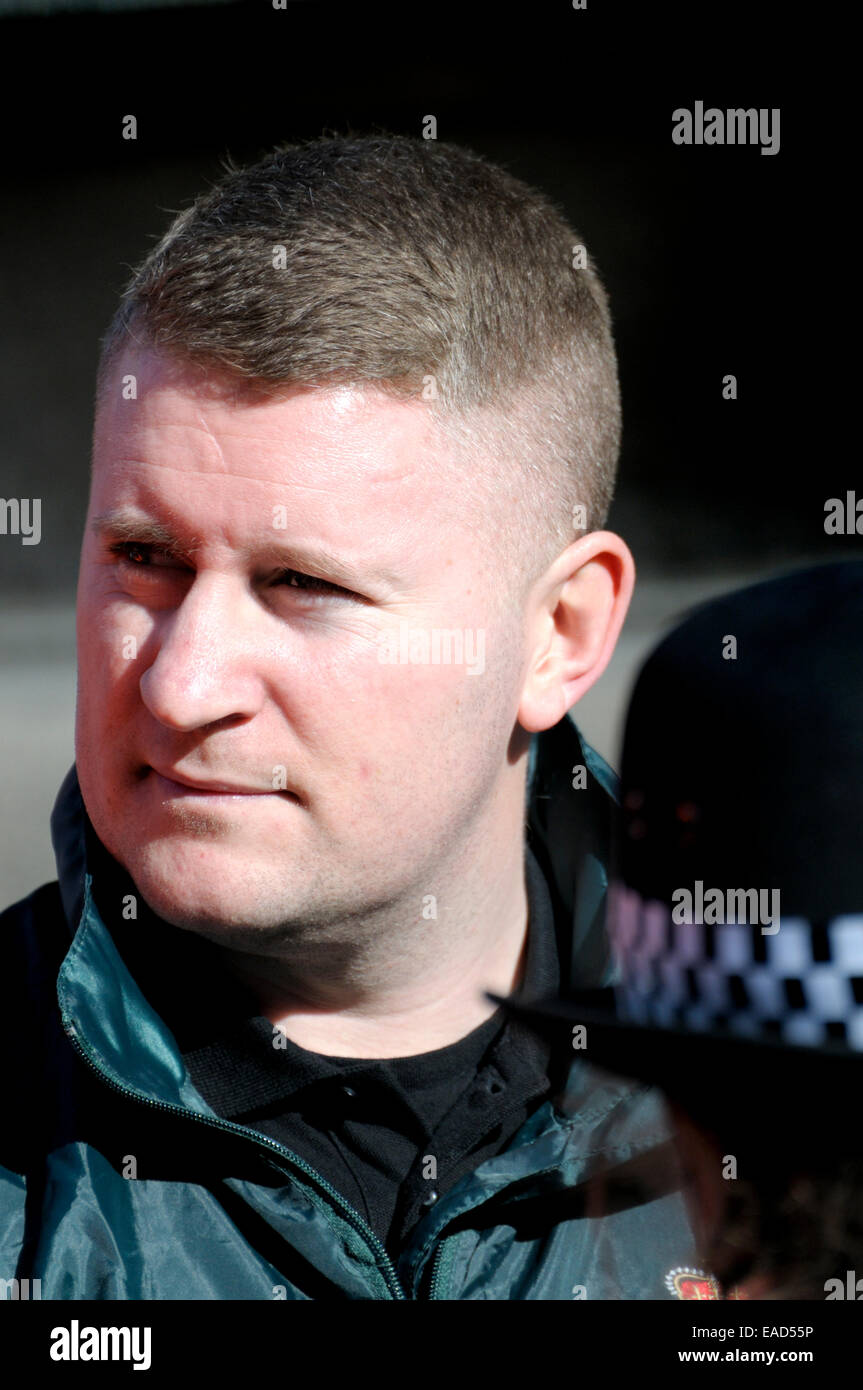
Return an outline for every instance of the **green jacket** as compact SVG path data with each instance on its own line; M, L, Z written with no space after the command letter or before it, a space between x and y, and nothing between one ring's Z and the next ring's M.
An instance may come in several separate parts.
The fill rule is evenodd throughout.
M74 766L63 783L51 821L59 880L45 885L0 916L5 981L0 989L0 1024L5 1034L0 1152L0 1298L26 1286L1 1282L30 1279L43 1299L422 1299L473 1300L668 1299L668 1272L693 1261L692 1238L681 1194L676 1189L665 1113L655 1091L597 1070L575 1052L564 1098L544 1101L503 1152L463 1178L422 1218L396 1264L356 1211L299 1157L258 1131L218 1118L191 1084L173 1036L137 987L95 908L85 851L85 815ZM532 840L558 899L572 915L572 977L581 987L608 984L613 978L602 918L611 817L617 794L615 776L568 719L534 740L528 802ZM572 768L587 766L587 787L574 790Z

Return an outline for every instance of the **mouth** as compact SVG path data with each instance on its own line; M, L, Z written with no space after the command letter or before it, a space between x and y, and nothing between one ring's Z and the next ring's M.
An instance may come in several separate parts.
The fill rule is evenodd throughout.
M300 802L298 794L286 789L258 788L232 781L217 779L207 781L189 778L176 772L170 775L150 766L147 771L152 774L154 785L164 800L188 799L211 802L224 801L245 802L275 797Z

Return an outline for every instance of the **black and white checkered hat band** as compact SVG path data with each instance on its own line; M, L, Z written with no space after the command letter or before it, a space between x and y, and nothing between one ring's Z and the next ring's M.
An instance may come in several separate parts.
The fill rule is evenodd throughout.
M714 923L675 921L668 904L648 900L621 882L610 883L608 899L608 930L622 977L615 990L619 1017L627 1022L707 1032L727 1031L754 1039L772 1039L799 1046L843 1045L848 1050L863 1053L863 914L839 916L818 924L799 917L780 917L767 934L759 923L727 921Z

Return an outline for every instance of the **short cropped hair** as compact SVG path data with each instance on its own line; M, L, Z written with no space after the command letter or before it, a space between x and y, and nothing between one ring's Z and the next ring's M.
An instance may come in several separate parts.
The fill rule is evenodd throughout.
M604 526L615 483L621 431L618 375L607 297L581 237L549 199L483 157L458 145L385 134L323 137L280 147L248 168L227 167L227 174L180 215L133 274L102 343L97 382L97 404L123 348L138 343L233 378L253 393L275 398L288 388L344 385L373 386L396 399L422 398L464 462L466 483L482 480L482 499L494 510L494 541L508 543L533 576L581 533Z

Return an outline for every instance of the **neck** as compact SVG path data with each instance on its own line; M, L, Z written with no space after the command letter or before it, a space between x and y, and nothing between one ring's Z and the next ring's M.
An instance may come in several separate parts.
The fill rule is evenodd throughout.
M524 870L523 778L520 795L510 799L506 814L476 827L453 854L441 858L407 894L369 915L297 942L280 941L277 954L262 956L221 948L227 967L255 993L264 1016L298 1046L329 1056L384 1058L415 1055L449 1046L483 1024L496 1010L484 996L485 990L508 996L522 979L526 954L528 912Z

